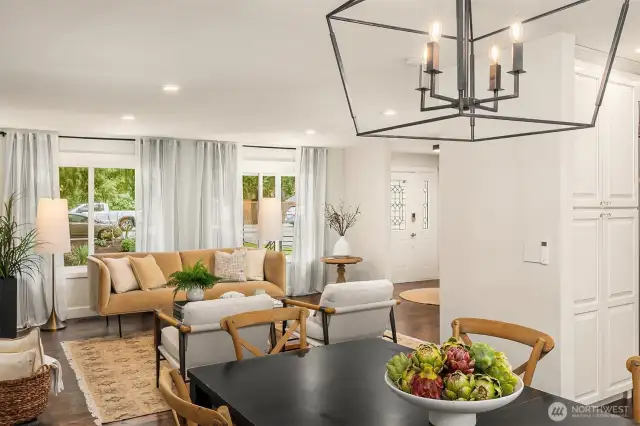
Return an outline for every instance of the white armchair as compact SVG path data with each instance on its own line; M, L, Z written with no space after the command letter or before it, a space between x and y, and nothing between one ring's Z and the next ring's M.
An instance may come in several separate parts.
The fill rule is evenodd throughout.
M287 299L283 300L283 304L308 308L316 312L307 320L307 341L312 346L318 346L372 337L382 337L389 324L394 342L397 342L394 312L393 307L401 302L393 299L393 284L388 280L375 280L373 281L351 282L336 284L330 284L325 287L318 305Z
M156 375L156 387L159 383L160 359L166 359L173 368L179 368L182 377L186 379L186 373L189 368L237 360L232 340L228 333L220 328L220 320L225 317L244 312L273 309L273 301L267 294L249 297L211 300L189 303L185 305L182 322L159 311L155 312L155 321ZM270 334L270 326L267 324L242 330L242 337L257 347L266 347ZM169 326L162 328L162 322L166 322ZM253 356L247 351L247 357Z

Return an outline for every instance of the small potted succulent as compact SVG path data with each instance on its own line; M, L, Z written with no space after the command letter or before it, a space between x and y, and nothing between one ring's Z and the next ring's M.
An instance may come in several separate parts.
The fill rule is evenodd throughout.
M202 261L198 261L192 266L184 266L182 271L177 271L171 274L167 286L175 286L173 293L175 298L179 291L185 291L186 295L187 301L191 302L204 300L205 290L211 288L216 284L222 280L222 278L212 275L202 263Z

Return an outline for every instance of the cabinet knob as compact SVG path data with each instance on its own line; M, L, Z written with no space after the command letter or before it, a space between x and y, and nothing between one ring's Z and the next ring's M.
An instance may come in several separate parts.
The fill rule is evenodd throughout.
M416 237L416 233L412 233L409 235L413 238Z

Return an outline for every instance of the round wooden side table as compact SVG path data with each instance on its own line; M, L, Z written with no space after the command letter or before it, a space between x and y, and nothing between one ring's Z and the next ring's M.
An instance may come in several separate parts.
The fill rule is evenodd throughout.
M346 283L345 274L345 265L350 264L356 264L362 262L364 258L358 257L350 257L343 257L339 258L335 257L324 257L320 259L323 263L331 265L337 265L337 272L338 274L336 283Z

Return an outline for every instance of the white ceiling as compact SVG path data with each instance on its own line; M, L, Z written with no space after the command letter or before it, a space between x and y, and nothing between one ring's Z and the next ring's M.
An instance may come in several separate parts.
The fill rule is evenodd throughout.
M353 140L353 130L339 78L324 15L344 1L338 0L0 0L0 126L58 129L67 133L94 135L163 135L198 138L244 138L255 143L294 144L332 139ZM383 82L390 68L407 66L404 60L419 53L422 40L418 37L407 43L387 31L375 29L358 42L357 31L336 25L337 34L354 38L344 46L345 64L356 70L366 71L362 78L377 82L380 92L368 94L378 98L393 87ZM606 50L619 9L620 0L594 0L579 14L559 14L546 25L524 27L530 37L560 30L575 32L579 43ZM369 0L347 12L349 16L423 29L435 13L445 22L445 32L451 32L451 0ZM473 0L477 33L508 24L517 11L523 18L569 2L563 0ZM640 61L640 34L640 4L634 4L630 14L620 54ZM179 84L182 91L171 96L162 92L161 87L167 83ZM119 118L124 114L135 114L136 120L128 123ZM310 127L319 133L310 137L303 133Z

